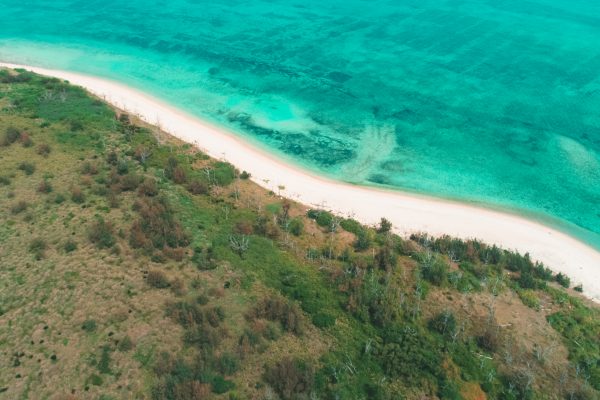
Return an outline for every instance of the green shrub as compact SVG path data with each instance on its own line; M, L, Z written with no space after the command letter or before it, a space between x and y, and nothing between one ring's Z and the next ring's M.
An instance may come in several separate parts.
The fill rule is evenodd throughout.
M18 169L24 172L25 172L26 175L32 175L35 171L35 165L31 163L25 162L23 162L19 164Z
M0 144L3 146L9 146L19 140L21 134L20 133L18 129L12 126L11 126L7 128L6 128L5 132L1 140L0 139Z
M239 368L239 358L233 354L225 352L219 358L217 362L220 373L226 376L233 375Z
M580 285L575 286L573 289L578 292L582 293L583 292L583 288L582 284L578 284Z
M354 243L354 248L358 251L363 251L368 249L372 246L373 240L372 234L369 230L365 228L361 228L358 232L357 237Z
M362 229L363 229L361 224L357 221L353 219L343 219L340 223L341 227L348 232L353 233L357 236Z
M318 215L316 219L317 224L322 227L328 228L331 227L332 222L334 217L331 213L325 211L321 211Z
M289 224L289 230L293 235L298 236L302 235L302 234L304 230L304 224L302 220L302 219L297 217L297 218L292 219Z
M60 193L58 195L57 193L54 199L54 203L58 204L62 204L66 199L64 195Z
M111 358L110 354L111 350L109 346L105 344L102 348L101 356L97 366L98 370L103 374L111 374L112 372L110 368Z
M235 384L232 382L225 379L221 376L215 376L211 381L212 391L217 394L221 394L225 393L234 388L235 388Z
M70 239L68 239L63 248L66 253L70 253L76 250L77 248L77 243Z
M30 205L26 202L22 200L18 202L11 207L11 213L14 214L18 214L26 210L29 206Z
M170 179L174 182L178 184L182 184L186 182L188 178L187 173L184 168L179 165L179 161L174 157L169 157L167 160L167 164L165 168L165 176Z
M29 251L34 255L37 260L41 260L45 256L45 252L47 248L47 244L44 240L40 238L36 238L30 243L29 247Z
M96 175L98 172L97 166L89 161L87 161L82 164L81 171L81 173L85 175Z
M8 177L4 176L0 176L0 186L6 186L10 185L10 179Z
M566 288L569 288L570 286L570 278L567 276L561 273L558 273L555 278L556 282L557 282L562 286Z
M195 247L193 255L191 260L194 264L199 270L211 270L217 267L216 263L213 256L213 251L212 247L208 247L207 249L203 249L199 247Z
M540 310L540 301L535 292L536 291L530 290L518 290L517 293L520 298L525 305L536 310Z
M102 377L96 374L91 374L86 381L89 384L96 386L100 386L103 384L103 380Z
M271 295L271 296L263 299L254 306L249 313L250 318L265 318L272 321L279 321L284 329L289 332L292 332L298 335L302 334L304 329L303 322L303 317L300 308L283 297L278 295Z
M456 319L453 313L449 311L445 311L440 313L429 321L428 325L430 329L446 337L452 337L456 333L457 325Z
M133 346L133 342L129 336L125 336L124 338L119 341L117 348L120 352L127 352L133 349L134 345Z
M38 185L37 190L38 193L47 194L51 192L52 192L53 189L51 183L47 180L45 179Z
M134 205L134 210L138 212L139 217L132 225L130 233L130 243L133 248L143 248L149 251L153 249L164 251L166 247L173 249L189 245L190 238L183 228L180 222L176 219L174 211L170 205L166 196L161 195L154 197L141 197Z
M429 335L423 332L416 326L395 324L386 329L383 342L377 345L375 353L386 374L392 377L401 377L407 379L417 379L421 377L429 375L431 377L438 375L440 368L440 354L438 348Z
M40 144L37 148L37 154L42 156L43 157L48 157L51 151L51 147L47 144Z
M429 259L424 258L427 256L422 256L420 264L421 272L424 279L435 285L440 286L444 285L447 281L449 268L448 263L440 256L436 255Z
M213 169L212 176L216 185L221 186L227 186L232 183L235 179L236 174L235 169L231 164L224 162L217 162L213 164Z
M381 218L379 226L377 230L378 233L387 233L391 231L392 227L392 223L388 220L385 218Z
M207 194L209 190L208 185L203 181L199 179L194 179L189 183L187 188L189 192L195 195L200 195Z
M120 181L120 186L121 190L125 192L128 191L132 191L136 190L142 181L142 177L134 173L130 173L123 176L123 177Z
M88 237L91 242L96 245L96 247L100 249L104 249L113 247L116 243L113 233L114 229L111 223L105 221L102 217L97 217L96 221L89 227L88 232Z
M145 178L143 182L139 185L138 190L138 194L145 196L152 197L158 195L159 191L157 184L155 179L151 178Z
M149 285L155 288L161 289L170 287L170 283L163 271L157 270L152 270L148 272L146 280Z
M71 199L74 203L81 204L85 202L85 196L82 190L78 187L74 187L71 191Z
M119 159L116 166L116 170L119 176L120 175L125 175L129 173L129 164L126 160L122 159Z
M20 136L19 140L23 147L28 148L33 146L33 142L30 135L28 133L24 132L22 132Z
M324 329L330 327L334 325L336 321L336 317L327 313L323 312L319 312L312 316L311 320L313 324L314 325L318 328Z
M249 179L251 176L250 172L244 171L240 174L240 179L245 180Z
M97 328L97 324L95 320L87 320L83 322L82 326L82 330L83 330L89 333L94 332Z
M306 398L310 395L314 384L314 371L313 366L302 360L287 357L279 361L266 367L264 376L265 380L277 393L284 400L288 400Z

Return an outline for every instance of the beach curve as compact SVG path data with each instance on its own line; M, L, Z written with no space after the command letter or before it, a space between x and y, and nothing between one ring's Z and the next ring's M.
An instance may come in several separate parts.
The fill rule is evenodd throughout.
M111 104L132 114L182 140L195 145L210 156L230 162L239 169L249 171L257 184L294 200L310 206L324 208L345 216L350 216L366 224L374 224L383 216L392 222L397 233L404 234L423 232L436 236L445 234L465 239L474 238L512 250L530 254L531 258L542 262L554 271L566 274L576 283L583 284L584 294L596 302L600 302L600 279L596 278L600 270L600 252L565 233L531 220L511 214L448 200L444 200L413 194L354 185L324 178L283 162L259 148L226 131L179 110L145 93L113 81L77 73L31 66L0 62L1 67L28 69L39 74L63 79L80 86Z

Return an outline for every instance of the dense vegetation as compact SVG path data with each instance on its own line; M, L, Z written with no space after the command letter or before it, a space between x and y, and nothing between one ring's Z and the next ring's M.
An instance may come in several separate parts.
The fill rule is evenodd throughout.
M438 398L443 399L595 399L600 393L600 312L570 288L569 279L524 256L478 242L416 234L409 238L398 238L385 218L378 226L368 227L324 210L309 210L258 187L227 163L217 162L63 82L20 71L0 71L0 394L13 398L115 399L120 398L174 399L180 400L213 398L356 399Z

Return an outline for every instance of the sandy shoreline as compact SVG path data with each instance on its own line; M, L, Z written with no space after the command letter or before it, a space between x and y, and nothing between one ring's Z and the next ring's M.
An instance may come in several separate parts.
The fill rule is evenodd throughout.
M529 252L532 258L540 261L556 272L562 272L570 276L574 284L583 283L584 293L595 301L600 303L600 252L564 233L536 222L514 215L454 202L421 196L352 185L323 178L282 162L262 150L243 141L234 135L174 108L144 93L112 81L76 73L0 62L0 66L15 68L24 68L40 74L57 77L83 87L106 101L139 117L149 123L155 124L172 135L197 146L212 157L229 161L239 169L250 172L254 181L264 187L279 192L278 186L283 185L282 195L305 204L325 208L346 216L351 216L364 223L374 224L383 216L393 223L398 233L405 234L422 231L435 235L446 234L463 238L476 238L485 242L524 253Z

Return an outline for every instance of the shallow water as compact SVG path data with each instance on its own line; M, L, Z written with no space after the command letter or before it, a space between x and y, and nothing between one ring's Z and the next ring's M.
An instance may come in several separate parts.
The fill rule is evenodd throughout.
M226 126L305 167L342 180L364 184L377 184L515 210L557 224L600 249L600 3L581 0L525 0L265 1L182 0L152 3L139 1L29 1L3 0L0 9L0 59L83 72L115 79L150 92L194 114Z

